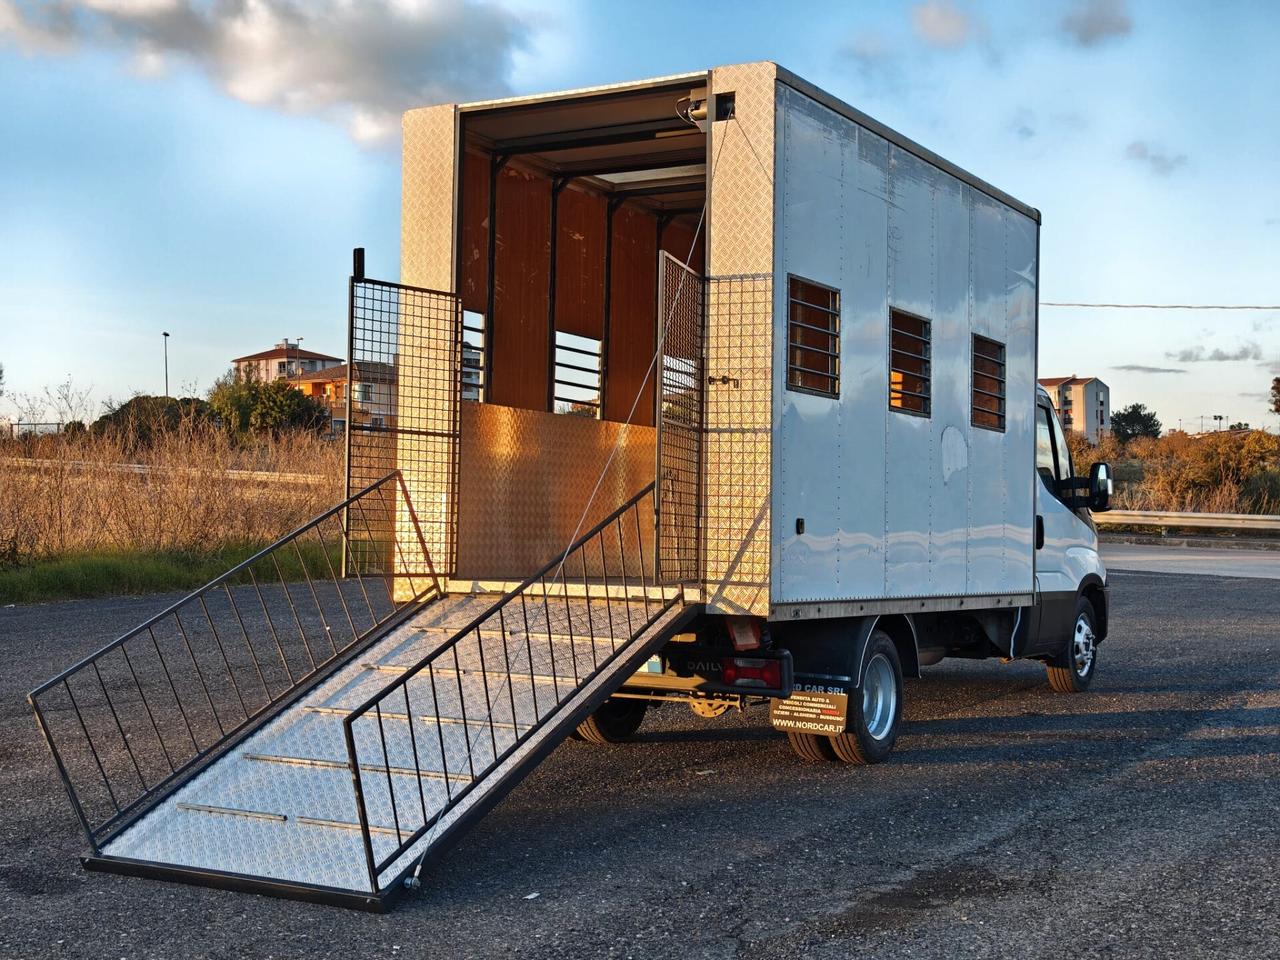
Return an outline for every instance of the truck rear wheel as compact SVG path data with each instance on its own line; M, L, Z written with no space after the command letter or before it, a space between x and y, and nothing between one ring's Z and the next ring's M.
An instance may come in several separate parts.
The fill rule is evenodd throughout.
M647 708L647 702L641 699L621 698L609 698L577 727L576 732L580 739L595 744L621 743L628 740L636 733L644 718Z
M793 752L803 760L814 763L819 763L837 759L828 736L808 733L787 731L786 736Z
M1062 693L1079 693L1088 688L1095 672L1097 660L1097 647L1094 608L1087 598L1081 597L1077 603L1072 634L1062 651L1051 661L1046 664L1048 679L1053 690Z
M861 687L850 698L849 714L845 732L828 738L836 758L847 763L861 765L881 762L888 758L896 741L901 715L903 680L901 664L895 644L885 632L876 629L869 639Z

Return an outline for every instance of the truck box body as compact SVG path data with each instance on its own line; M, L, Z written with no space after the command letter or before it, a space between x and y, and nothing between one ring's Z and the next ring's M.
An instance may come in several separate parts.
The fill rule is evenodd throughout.
M410 111L405 118L402 281L457 294L485 333L485 409L451 411L447 350L420 358L428 374L405 380L399 426L459 419L460 477L417 454L418 438L402 439L400 456L436 550L456 547L460 579L519 578L496 555L534 561L568 540L580 515L588 523L648 473L659 476L660 522L650 559L660 574L678 553L679 578L711 611L791 619L832 615L834 603L892 609L948 608L958 599L995 606L1030 604L1033 582L1033 433L1038 213L771 63L754 63L612 87ZM682 199L651 210L627 199L598 227L627 184L571 172L620 155L608 131L657 123L680 95L706 104L706 122L695 131L663 130L649 145L627 147L633 167L672 165L677 144L694 141L696 178ZM791 277L831 289L839 302L835 397L788 388ZM602 412L594 423L559 426L545 370L552 340L570 328L602 342ZM890 408L892 311L928 323L929 411ZM1003 356L999 430L973 424L973 334L999 346ZM653 230L632 221L652 214L661 239L640 252L620 246ZM605 328L583 322L575 307L595 316L604 306ZM526 456L511 458L498 437L520 444ZM688 277L663 264L664 258L690 262ZM615 427L638 403L639 413L619 436ZM598 476L610 493L589 503ZM424 399L426 380L443 388ZM534 502L510 491L540 491ZM645 376L660 341L662 357ZM696 378L702 396L685 396Z
M1034 436L1038 224L1036 220L785 83L779 83L775 263L772 598L774 606L822 601L1030 594L1033 588ZM840 290L840 392L835 399L787 389L788 306L785 281L790 275L809 278ZM928 416L890 407L888 399L891 309L928 320L931 334L930 408ZM974 333L1004 346L1006 361L1004 429L991 429L974 424L971 354ZM796 534L796 519L803 517L806 532Z

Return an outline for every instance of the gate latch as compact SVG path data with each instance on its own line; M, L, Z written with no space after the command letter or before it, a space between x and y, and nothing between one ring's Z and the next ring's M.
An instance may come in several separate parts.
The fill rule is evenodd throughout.
M708 385L731 385L735 389L740 389L740 379L724 375L718 376L708 375Z

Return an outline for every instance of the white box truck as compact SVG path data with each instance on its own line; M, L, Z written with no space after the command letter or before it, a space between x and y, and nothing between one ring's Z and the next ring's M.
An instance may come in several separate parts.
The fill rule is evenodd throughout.
M1050 400L1036 385L1039 213L773 63L754 63L607 87L413 110L405 116L401 280L368 279L358 250L351 280L347 386L348 497L339 505L34 691L31 702L92 848L88 866L380 909L565 737L613 743L634 734L652 702L676 701L705 716L759 702L805 761L881 762L891 753L902 714L903 679L948 656L1042 660L1055 690L1086 689L1108 628L1108 588L1089 511L1106 508L1111 486L1105 464L1078 478Z

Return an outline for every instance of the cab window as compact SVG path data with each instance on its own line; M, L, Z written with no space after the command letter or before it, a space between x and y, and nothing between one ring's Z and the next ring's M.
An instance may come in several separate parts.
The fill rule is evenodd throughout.
M1073 475L1069 448L1059 421L1057 417L1051 414L1049 418L1052 426L1057 463L1057 475L1060 480L1069 480Z
M1036 430L1036 468L1051 491L1056 489L1055 479L1057 474L1052 435L1048 410L1044 406L1037 405Z

